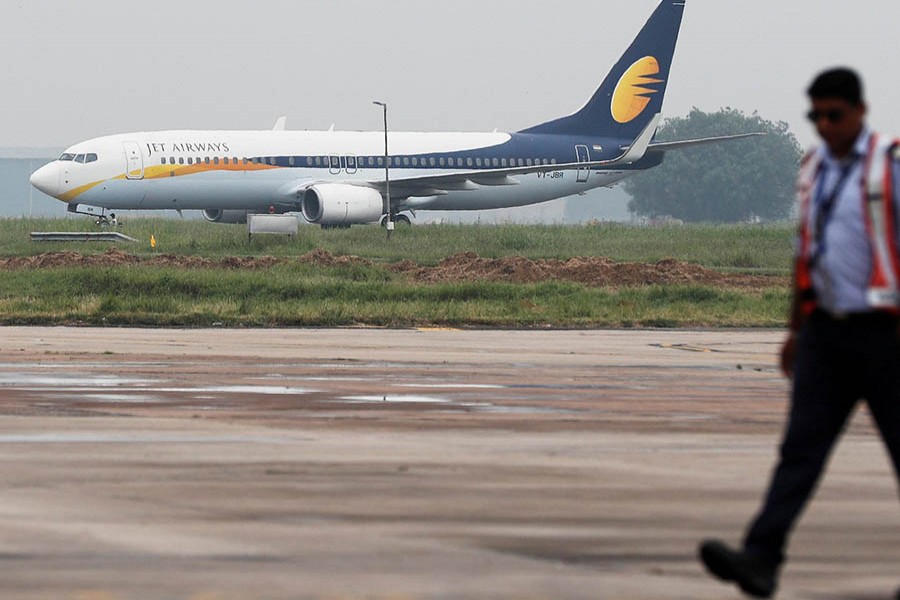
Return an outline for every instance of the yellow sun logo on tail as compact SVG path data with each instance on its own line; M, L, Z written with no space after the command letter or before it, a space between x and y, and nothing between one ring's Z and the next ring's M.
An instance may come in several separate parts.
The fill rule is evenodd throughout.
M613 118L619 123L623 124L631 122L642 113L650 102L650 96L660 91L647 86L662 83L666 80L653 78L661 72L656 57L648 56L637 61L623 74L618 83L613 94L611 108Z

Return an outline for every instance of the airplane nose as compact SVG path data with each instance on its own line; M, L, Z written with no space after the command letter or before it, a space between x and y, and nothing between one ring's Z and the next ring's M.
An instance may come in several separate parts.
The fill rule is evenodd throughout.
M55 196L59 190L59 179L60 171L58 163L54 162L40 168L33 173L30 178L30 182L32 186L44 193L51 196Z

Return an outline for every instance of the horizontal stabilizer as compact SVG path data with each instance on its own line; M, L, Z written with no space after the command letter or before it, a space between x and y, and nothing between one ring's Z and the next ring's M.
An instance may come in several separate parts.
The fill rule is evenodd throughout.
M742 134L695 139L670 142L656 142L649 144L648 152L663 152L710 144L737 140L766 135L763 131L752 133Z

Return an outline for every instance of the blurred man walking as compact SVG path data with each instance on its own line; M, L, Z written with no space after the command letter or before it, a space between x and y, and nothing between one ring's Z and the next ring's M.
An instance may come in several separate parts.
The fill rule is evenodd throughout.
M790 531L814 490L831 451L858 400L866 399L900 480L900 282L897 227L898 142L869 131L865 121L867 111L860 79L854 71L841 68L820 73L807 91L812 106L808 115L824 144L804 157L799 176L798 193L801 215L795 267L795 282L789 333L782 349L781 364L785 375L794 377L790 413L778 463L762 509L750 526L740 550L732 549L716 539L701 543L700 558L708 570L719 579L736 583L748 595L765 598L774 595Z

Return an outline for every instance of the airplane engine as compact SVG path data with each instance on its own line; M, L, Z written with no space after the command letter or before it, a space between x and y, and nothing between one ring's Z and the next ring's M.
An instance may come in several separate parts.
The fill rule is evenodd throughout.
M247 222L247 217L248 211L244 210L207 209L202 211L203 216L207 221L216 223L239 224L243 224Z
M309 188L304 192L301 205L303 215L308 222L325 226L348 226L354 224L365 224L377 222L383 214L383 200L379 191L370 188L341 184L319 184Z

